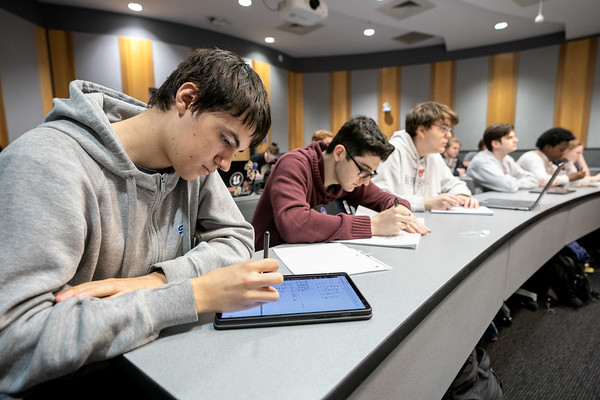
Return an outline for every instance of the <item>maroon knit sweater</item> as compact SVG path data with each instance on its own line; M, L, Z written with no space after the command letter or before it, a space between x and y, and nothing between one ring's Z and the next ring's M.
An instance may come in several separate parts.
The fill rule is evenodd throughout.
M255 210L252 222L255 230L255 247L257 251L263 249L263 236L265 231L270 231L270 244L273 246L284 243L312 243L346 239L367 238L372 237L370 217L345 214L330 215L317 212L312 207L339 199L345 200L353 207L361 205L376 211L382 211L394 205L396 196L383 191L373 184L358 187L351 192L344 191L337 185L329 190L324 187L323 179L324 167L323 156L326 146L323 142L316 142L304 148L296 149L281 156L270 172L267 183ZM399 198L401 204L410 209L409 202Z

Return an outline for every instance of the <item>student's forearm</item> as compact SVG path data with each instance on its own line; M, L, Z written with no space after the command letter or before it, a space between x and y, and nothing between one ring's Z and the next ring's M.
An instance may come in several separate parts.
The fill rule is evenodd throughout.
M75 371L82 365L95 361L104 360L122 354L154 339L165 327L197 321L197 314L194 307L191 284L185 281L162 286L156 289L135 291L113 299L71 298L55 304L51 293L34 297L12 309L11 315L1 315L2 320L10 321L9 326L2 326L3 333L0 337L0 346L3 350L3 363L5 368L0 369L0 393L14 393L25 390L39 382L68 374ZM9 302L0 294L0 302L5 305Z

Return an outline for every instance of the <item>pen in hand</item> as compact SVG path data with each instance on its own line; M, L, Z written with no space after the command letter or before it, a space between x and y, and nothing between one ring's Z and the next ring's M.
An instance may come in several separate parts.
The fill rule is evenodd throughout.
M268 258L269 256L269 251L270 235L269 231L265 231L264 235L263 252L264 257L262 258Z

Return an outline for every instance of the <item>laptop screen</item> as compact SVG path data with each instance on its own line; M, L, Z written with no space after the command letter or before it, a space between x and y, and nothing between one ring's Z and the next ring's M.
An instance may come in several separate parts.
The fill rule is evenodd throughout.
M218 172L227 187L233 196L237 196L248 195L253 193L254 182L256 173L256 164L251 161L232 161L229 171L223 171L219 169Z
M536 205L540 201L542 197L548 190L552 185L552 184L564 166L564 163L563 163L558 164L558 165L550 179L545 186L536 200L533 206L532 207Z

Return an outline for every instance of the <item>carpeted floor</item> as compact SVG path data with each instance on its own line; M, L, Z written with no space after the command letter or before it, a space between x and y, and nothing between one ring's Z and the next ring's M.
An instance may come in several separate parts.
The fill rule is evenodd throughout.
M492 367L502 381L505 400L565 400L600 400L600 300L593 300L590 304L578 309L561 306L548 310L541 304L537 310L533 311L524 307L511 307L512 324L508 326L497 325L499 335L497 340L483 345L490 357ZM600 291L600 270L588 276L593 290Z

